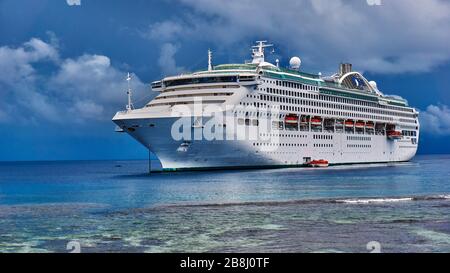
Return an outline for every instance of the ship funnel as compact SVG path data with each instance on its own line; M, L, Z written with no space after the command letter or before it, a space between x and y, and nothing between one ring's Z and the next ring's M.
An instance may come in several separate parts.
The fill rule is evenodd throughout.
M346 74L352 72L352 64L348 63L341 63L340 66L339 72L341 76Z

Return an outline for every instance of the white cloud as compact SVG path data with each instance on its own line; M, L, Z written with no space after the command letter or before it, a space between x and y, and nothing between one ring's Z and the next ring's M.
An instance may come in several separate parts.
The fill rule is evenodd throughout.
M450 108L445 105L436 106L434 105L429 105L426 110L420 113L421 125L421 132L431 133L439 135L450 135Z
M183 67L178 67L176 63L175 56L178 50L177 46L171 43L164 43L161 47L161 51L160 56L158 60L158 64L162 72L165 76L177 74L181 73L184 69Z
M73 117L80 117L80 120L87 119L98 119L104 115L104 108L103 106L91 101L78 101L74 103L74 104L70 109L69 111L75 116Z
M25 43L21 47L15 48L6 46L0 47L0 83L14 84L22 80L31 81L35 80L35 71L32 65L33 63L50 61L57 62L59 58L58 53L55 47L38 39L32 38L31 40Z
M152 39L165 41L175 39L178 35L182 35L185 30L184 26L180 23L168 20L168 21L157 22L153 24L149 27L148 31L141 33L145 38L149 38Z
M36 87L42 79L33 66L34 64L47 62L56 65L59 61L59 55L55 47L39 39L34 38L17 48L6 46L0 47L0 84L2 99L0 105L3 111L2 118L3 122L7 121L14 117L17 119L25 118L31 120L36 116L44 117L45 119L55 121L57 118L55 107L50 102L46 95L38 92ZM31 111L35 114L29 117L24 109Z
M80 6L81 4L81 0L66 0L66 3L70 6Z
M179 49L179 46L174 43L180 37L186 37L188 31L192 31L185 23L166 20L167 21L157 22L149 26L149 28L145 31L140 31L140 35L145 38L156 41L160 44L160 55L158 59L158 63L162 76L166 76L178 74L184 71L184 68L177 66L175 56Z
M126 93L127 87L125 71L121 71L111 65L111 61L108 57L99 55L84 55L74 59L67 59L63 61L58 72L49 80L49 86L51 90L63 90L64 94L60 94L60 96L72 102L68 105L73 111L80 110L80 117L86 118L90 116L93 119L109 119L114 112L120 109L123 109L126 102ZM140 98L147 97L150 93L149 88L146 87L136 75L133 75L132 86L135 101Z
M354 63L357 69L374 72L387 73L424 72L450 60L450 31L450 2L439 0L421 0L413 1L407 0L383 1L381 5L368 5L366 0L301 0L295 1L285 0L275 1L271 0L249 1L234 0L222 1L198 0L178 0L192 10L183 17L172 21L164 21L151 26L148 37L156 39L160 37L175 39L181 37L205 40L220 46L240 45L246 47L254 39L268 38L289 54L302 56L307 66L316 69L334 71L340 61L349 61ZM287 59L291 56L283 56Z
M12 47L6 46L0 47L0 91L3 98L0 102L0 122L36 122L40 121L61 122L78 122L98 120L109 120L116 111L125 108L127 84L125 80L127 71L122 71L113 66L110 59L106 56L98 55L83 55L73 59L60 59L58 47L37 38L34 38L18 47ZM135 100L145 96L149 99L150 92L136 75L133 75L132 87L135 93ZM37 66L45 63L53 65L53 73L35 68ZM147 101L141 101L142 105Z

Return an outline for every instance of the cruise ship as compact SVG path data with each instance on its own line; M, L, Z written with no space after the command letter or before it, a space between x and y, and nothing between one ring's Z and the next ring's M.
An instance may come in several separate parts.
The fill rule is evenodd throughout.
M208 50L208 66L202 71L168 77L151 83L152 92L157 92L156 96L142 108L136 109L132 105L130 89L126 110L117 112L113 119L119 132L126 132L157 156L164 171L258 168L276 168L402 162L410 161L416 154L419 141L419 112L400 97L383 94L378 88L376 82L367 80L361 73L354 71L351 64L343 63L335 74L327 76L304 72L301 68L301 58L292 56L288 67L281 67L278 59L274 64L265 60L265 50L271 46L265 41L259 41L252 48L252 60L237 64L227 64L213 65L212 52Z

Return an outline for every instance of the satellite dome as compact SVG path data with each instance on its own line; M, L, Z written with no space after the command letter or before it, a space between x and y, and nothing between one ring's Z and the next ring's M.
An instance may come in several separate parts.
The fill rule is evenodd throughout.
M370 81L369 83L372 88L376 90L378 90L377 85L378 84L374 81Z
M299 69L301 65L301 59L298 57L292 57L289 62L290 66L290 68L295 70L299 70Z

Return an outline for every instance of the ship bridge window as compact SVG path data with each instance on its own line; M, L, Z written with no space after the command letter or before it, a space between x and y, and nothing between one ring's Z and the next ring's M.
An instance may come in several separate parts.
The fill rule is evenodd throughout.
M161 88L162 86L162 82L160 81L156 82L153 82L151 85L151 86L153 89L156 88Z
M170 87L182 85L201 84L214 83L233 82L237 82L237 76L223 76L221 77L212 77L194 78L190 78L173 80L165 81L165 85L166 87Z
M240 76L239 80L242 82L247 81L254 81L256 78L253 76Z

